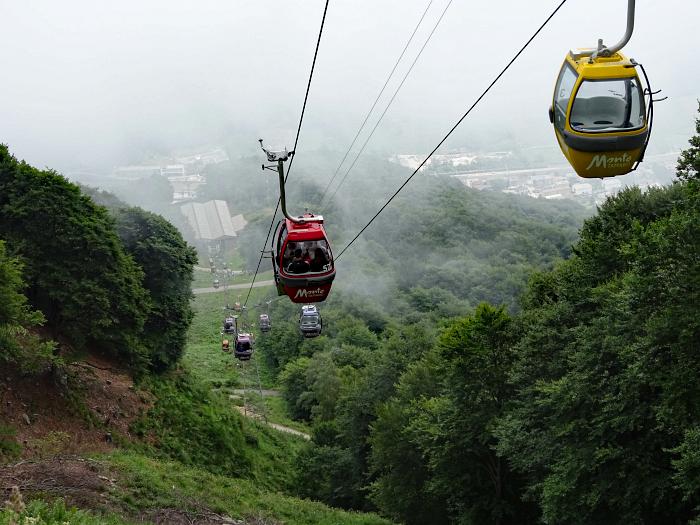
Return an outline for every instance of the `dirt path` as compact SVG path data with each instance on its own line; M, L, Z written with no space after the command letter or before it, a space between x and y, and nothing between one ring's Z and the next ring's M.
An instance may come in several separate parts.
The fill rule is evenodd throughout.
M252 412L248 407L247 411L243 406L236 406L235 408L244 416L264 423L272 428L282 432L284 432L295 435L302 438L309 441L312 437L308 434L292 428L282 425L270 422L265 422L263 417L259 414Z
M234 389L233 393L237 395L242 395L245 393L249 393L260 394L261 390L254 388L248 388L244 389ZM262 389L262 397L277 397L281 396L281 392L277 390L266 389Z
M200 294L222 292L226 291L222 285L218 288L211 287L201 288L195 288L192 290L195 295ZM274 285L274 280L265 280L263 281L257 281L253 284L253 288L272 286ZM250 283L241 283L237 284L228 285L225 289L246 289L250 287Z

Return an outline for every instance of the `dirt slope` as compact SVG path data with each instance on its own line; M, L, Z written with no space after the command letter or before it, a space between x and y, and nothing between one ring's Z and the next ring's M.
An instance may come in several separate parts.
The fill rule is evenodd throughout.
M48 371L40 376L25 376L15 369L7 369L0 372L0 423L10 426L17 430L16 439L22 446L22 459L39 458L61 453L103 452L112 449L114 440L119 435L129 437L129 425L150 407L151 401L147 393L138 391L134 386L133 380L123 371L112 367L110 363L95 357L91 357L85 361L72 363L61 370Z

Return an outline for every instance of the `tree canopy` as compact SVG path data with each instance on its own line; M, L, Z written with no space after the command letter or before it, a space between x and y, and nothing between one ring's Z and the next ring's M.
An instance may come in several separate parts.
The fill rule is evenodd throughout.
M192 267L196 260L193 250L185 244L177 230L160 217L137 209L114 211L117 221L107 209L97 204L77 186L51 170L39 170L15 159L4 145L0 147L0 238L5 240L8 253L22 268L21 278L26 285L24 293L32 307L42 313L52 336L67 341L76 350L91 349L106 352L135 369L143 370L147 365L160 370L174 363L183 351L185 334L192 316L189 304ZM108 201L112 205L118 201L110 195ZM17 303L8 299L8 306Z
M263 350L281 375L286 400L294 416L312 422L314 438L299 458L298 486L301 494L355 509L375 508L403 523L519 524L529 523L700 523L700 316L700 194L696 168L700 165L700 120L697 134L679 161L678 182L663 188L629 188L608 199L582 226L578 240L566 247L568 223L555 213L526 208L492 217L466 194L440 190L416 205L386 209L391 218L372 229L361 246L364 276L358 277L356 291L338 289L322 306L325 334L313 343L298 340L290 346L263 338ZM293 307L278 305L272 316L294 318ZM292 342L293 322L276 321L288 338ZM380 292L362 287L363 280Z

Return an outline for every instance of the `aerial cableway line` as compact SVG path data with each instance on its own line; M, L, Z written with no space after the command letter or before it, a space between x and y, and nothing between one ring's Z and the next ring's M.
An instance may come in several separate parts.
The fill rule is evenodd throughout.
M345 253L364 232L412 179L466 118L507 71L568 0L562 0L545 20L512 58L472 104L411 174L367 223L336 256L336 262Z
M319 49L329 3L329 0L326 0L323 13L320 27L311 68L308 80L300 118L292 151L296 151L297 146L310 90L311 83L314 72ZM277 213L279 209L281 197L277 202L267 234L253 278L244 303L246 307L256 279L259 272L260 266L265 253L265 249L269 240L274 226ZM293 162L293 157L291 158L284 181L286 184Z
M331 195L326 200L326 204L321 211L322 214L330 205L333 199L364 151L369 142L400 91L417 62L430 41L438 26L439 26L452 2L452 0L449 0L440 15L422 46L406 72L400 83L370 132L363 143L360 149L355 156L351 164Z
M354 137L326 186L318 203L322 204L327 193L356 142L387 87L396 70L424 19L434 0L429 0L427 5L400 54L394 64L377 96L364 118Z

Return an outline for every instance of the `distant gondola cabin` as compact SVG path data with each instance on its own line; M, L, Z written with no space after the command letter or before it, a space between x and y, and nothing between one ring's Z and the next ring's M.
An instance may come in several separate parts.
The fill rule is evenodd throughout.
M271 323L268 315L266 314L261 314L259 317L259 327L262 332L269 332L271 328Z
M316 337L321 334L323 326L321 315L317 308L313 305L303 305L299 321L299 329L302 335L307 338Z
M250 359L253 351L252 340L250 334L242 333L236 336L234 351L234 356L239 359L244 360Z

